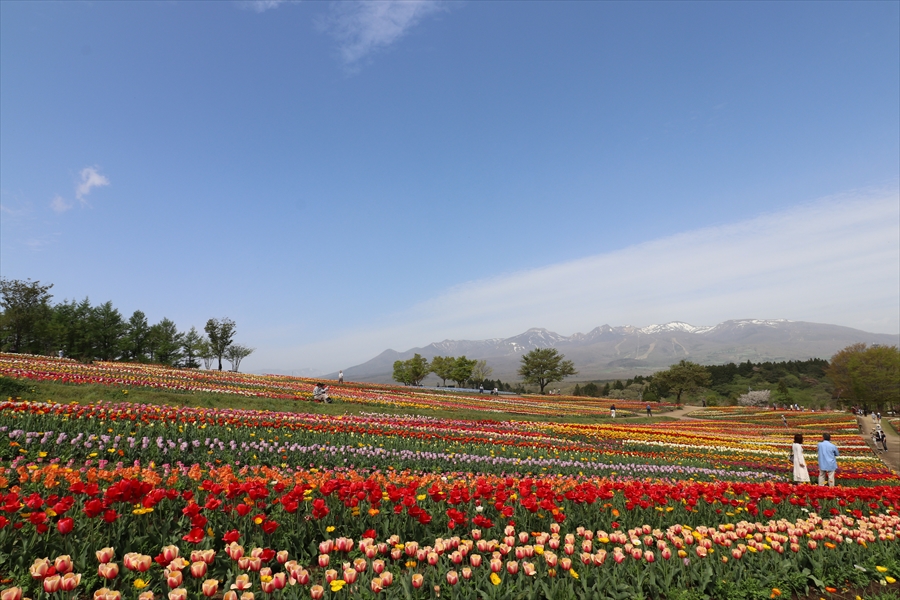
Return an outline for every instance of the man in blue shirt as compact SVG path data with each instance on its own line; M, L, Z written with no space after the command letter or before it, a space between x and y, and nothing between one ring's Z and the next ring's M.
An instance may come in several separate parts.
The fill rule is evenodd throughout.
M829 486L834 487L835 483L835 472L837 469L837 458L839 454L838 448L834 444L830 442L830 433L823 433L823 441L819 442L817 446L818 452L819 478L819 485L825 485L826 475Z

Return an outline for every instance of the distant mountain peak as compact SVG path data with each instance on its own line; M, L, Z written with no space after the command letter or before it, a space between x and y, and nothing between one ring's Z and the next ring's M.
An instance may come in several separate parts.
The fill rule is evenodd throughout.
M556 348L574 362L582 380L628 377L638 374L649 374L686 358L701 364L724 364L729 362L803 360L813 357L828 358L841 349L855 342L890 345L898 345L900 336L870 333L847 327L782 319L734 319L711 326L696 326L679 320L642 327L601 325L587 332L564 336L544 328L535 327L513 337L478 340L445 340L402 352L388 350L364 364L344 370L349 380L390 382L393 361L408 359L418 352L430 360L435 356L466 356L471 359L486 360L493 370L493 375L505 381L516 380L522 355L537 348Z

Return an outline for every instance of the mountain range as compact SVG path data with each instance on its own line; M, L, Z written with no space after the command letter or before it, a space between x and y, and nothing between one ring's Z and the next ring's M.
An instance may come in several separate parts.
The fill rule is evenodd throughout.
M471 359L484 359L493 370L492 378L512 382L521 379L517 374L522 355L536 348L554 347L574 362L578 375L571 377L570 381L622 378L651 374L683 359L703 364L803 360L814 358L829 358L844 347L857 342L885 345L900 345L900 335L870 333L843 326L779 319L771 320L742 319L726 321L714 326L695 326L679 321L645 327L603 325L584 333L565 336L540 328L533 328L513 338L480 340L446 340L400 352L388 349L363 364L343 369L347 381L392 382L393 362L410 358L417 353L430 360L436 356L465 356ZM336 373L324 377L336 378Z

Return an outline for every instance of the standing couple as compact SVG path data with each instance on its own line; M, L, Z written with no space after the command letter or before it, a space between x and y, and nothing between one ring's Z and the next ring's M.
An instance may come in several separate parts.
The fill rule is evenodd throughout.
M837 469L837 458L839 454L838 448L830 441L830 433L824 433L822 441L817 444L819 472L818 485L825 485L826 479L829 486L834 487L835 483L835 473ZM810 479L802 448L803 438L802 434L795 434L791 452L793 463L793 478L796 483L809 483Z

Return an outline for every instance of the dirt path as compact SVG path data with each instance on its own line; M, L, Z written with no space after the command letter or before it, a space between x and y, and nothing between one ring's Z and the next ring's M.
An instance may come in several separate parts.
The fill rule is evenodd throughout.
M900 436L889 426L885 423L882 427L887 439L888 449L885 453L876 448L872 438L872 433L875 429L875 425L872 420L871 416L857 417L857 421L861 426L861 435L863 439L882 461L896 473L900 474Z
M694 418L687 415L692 412L703 409L703 407L699 406L683 405L682 408L669 412L664 413L660 413L659 416L663 416L667 417L674 418L681 420L691 419Z

